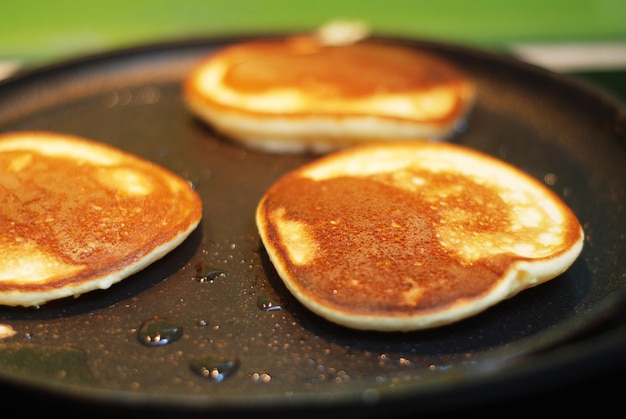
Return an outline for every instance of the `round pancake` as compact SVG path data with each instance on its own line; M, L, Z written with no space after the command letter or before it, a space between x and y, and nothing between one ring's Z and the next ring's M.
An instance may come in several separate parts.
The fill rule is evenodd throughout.
M394 139L444 139L450 137L462 124L474 102L475 88L473 81L451 63L429 52L392 44L363 40L346 44L327 43L323 36L304 35L277 39L255 40L234 44L219 50L202 60L184 80L183 93L186 105L193 114L222 134L249 147L269 152L291 153L308 151L322 153L365 142Z
M524 290L556 277L568 269L582 251L584 233L575 215L562 200L536 179L507 163L469 148L445 142L408 142L402 141L363 145L326 155L281 177L266 192L257 206L256 221L260 237L270 259L289 291L307 308L330 321L356 329L388 331L407 331L430 328L452 323L476 314Z
M187 181L157 165L106 145L70 135L41 132L14 132L0 135L0 304L11 306L39 306L51 300L80 295L93 290L107 288L144 268L177 247L200 223L203 203Z

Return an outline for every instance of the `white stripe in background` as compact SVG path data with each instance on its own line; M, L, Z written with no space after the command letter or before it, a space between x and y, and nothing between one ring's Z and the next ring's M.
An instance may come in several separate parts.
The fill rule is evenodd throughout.
M515 44L510 47L510 52L519 59L558 72L592 71L605 70L619 70L626 69L626 41L598 43L597 42L534 44Z
M510 45L509 51L518 59L558 72L592 71L605 70L621 70L626 69L626 41L613 42L547 43L523 43ZM0 80L8 77L18 71L20 63L15 60L0 61Z
M1 80L10 76L16 72L17 72L20 67L20 63L17 61L10 60L4 61L0 60L0 80Z

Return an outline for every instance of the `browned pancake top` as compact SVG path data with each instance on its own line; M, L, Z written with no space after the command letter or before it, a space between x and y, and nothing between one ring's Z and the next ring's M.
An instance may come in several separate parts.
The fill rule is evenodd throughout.
M398 143L354 148L322 158L279 179L267 192L258 207L257 222L270 257L287 286L306 304L332 311L343 321L355 316L359 328L382 327L379 323L368 325L372 318L417 318L431 314L443 316L431 322L450 322L471 313L460 308L466 304L484 309L483 301L491 304L561 273L579 253L583 235L581 227L572 211L542 184L510 166L474 151L449 144ZM400 324L399 328L428 326L431 321Z
M460 298L471 297L484 293L499 279L512 261L519 258L512 255L502 255L498 258L480 259L468 266L440 245L435 228L441 217L431 203L410 192L367 178L340 177L316 182L305 178L294 178L269 198L266 204L267 213L272 212L274 199L289 210L289 219L305 223L309 232L317 243L326 243L315 263L291 266L293 275L307 292L348 311L391 313L412 312L442 307ZM456 183L462 187L457 196L447 198L452 204L461 206L474 215L472 219L460 219L461 227L478 232L493 231L506 228L508 224L506 206L494 192L457 176L420 173L434 189L439 184ZM404 297L412 288L421 294L418 299L408 300ZM484 202L490 202L488 213L483 210Z
M224 83L235 90L251 94L273 89L297 89L309 95L325 98L357 98L372 95L419 91L447 84L453 86L465 78L449 64L429 54L395 46L371 43L358 43L347 45L323 45L314 37L298 37L285 42L258 42L245 45L231 47L232 65L225 74Z
M327 45L314 36L295 36L283 39L251 41L230 45L209 56L191 71L184 83L184 94L187 100L200 109L207 107L260 116L275 115L290 117L321 115L335 116L376 115L398 120L414 120L444 123L458 119L472 104L475 91L473 83L462 71L444 59L428 52L390 44L365 41L344 45Z
M41 291L45 292L94 281L111 274L125 276L122 271L163 247L175 242L198 224L202 209L200 198L186 181L156 165L105 145L73 137L41 133L16 133L4 135L0 143L0 293Z

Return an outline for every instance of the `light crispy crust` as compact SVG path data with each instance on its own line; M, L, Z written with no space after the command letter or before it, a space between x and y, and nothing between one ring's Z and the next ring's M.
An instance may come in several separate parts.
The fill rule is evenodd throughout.
M393 139L445 139L452 135L466 117L475 100L475 84L459 69L447 61L428 52L395 45L364 41L343 45L328 45L315 36L295 36L282 39L249 41L229 46L208 56L195 67L184 81L183 92L186 104L192 113L221 133L252 148L273 152L326 152L365 142Z
M328 155L285 175L269 188L258 204L256 220L260 236L270 259L286 286L303 305L326 319L351 328L386 331L407 331L430 328L452 323L476 314L524 290L554 278L567 270L580 254L583 244L583 230L571 209L543 184L511 165L482 153L452 143L424 142L391 142L359 146Z
M157 165L109 146L75 136L43 132L15 132L0 135L0 304L12 306L39 306L51 300L80 295L93 290L107 288L146 267L178 246L198 225L202 216L202 204L198 195L185 180Z

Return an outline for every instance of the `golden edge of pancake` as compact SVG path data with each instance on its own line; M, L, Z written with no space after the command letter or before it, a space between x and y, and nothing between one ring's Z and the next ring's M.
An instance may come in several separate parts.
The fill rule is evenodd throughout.
M19 131L0 135L0 186L5 204L0 210L4 232L0 242L3 252L0 258L0 304L12 306L38 306L49 301L106 288L145 268L180 245L200 223L202 215L202 201L188 182L163 167L108 145L76 136L39 131ZM144 218L153 224L129 225ZM103 256L96 259L89 256L96 253ZM47 181L36 180L43 175Z
M475 100L476 88L473 82L451 64L424 51L416 52L425 56L427 66L433 65L433 74L444 69L454 76L440 84L424 88L415 86L404 91L386 92L387 87L382 85L376 93L354 97L318 97L306 90L315 84L269 88L263 91L246 92L232 88L224 81L231 69L246 61L262 60L264 55L254 49L267 50L269 54L284 54L289 43L313 43L313 49L325 47L314 37L301 36L275 41L254 41L226 47L201 61L184 80L183 93L186 105L192 113L221 133L251 148L272 152L297 153L309 151L323 153L365 142L388 140L429 138L434 139L447 139L460 130ZM374 48L404 49L401 47L373 43Z
M336 310L313 300L297 281L292 280L289 272L281 268L281 262L268 254L278 273L287 288L297 300L314 313L334 323L357 330L391 332L406 332L429 329L452 324L480 313L504 300L512 297L529 288L528 281L532 282L533 287L549 280L565 272L567 268L554 271L551 267L552 261L530 263L520 262L511 266L508 273L502 280L497 287L491 290L486 298L481 299L479 303L474 300L461 301L459 305L443 313L423 314L416 316L397 316L384 318L379 315L360 315ZM583 247L582 241L566 252L559 255L560 262L569 267L578 257Z
M585 233L572 211L546 186L517 168L499 160L470 149L452 144L425 141L421 144L401 142L365 145L327 155L284 176L271 186L257 205L256 220L262 242L273 265L289 291L308 309L332 322L355 329L385 331L409 331L432 328L456 322L474 315L524 290L546 282L564 273L579 256L583 247ZM497 256L501 252L509 253L519 260L510 263L497 282L477 296L457 299L449 304L406 314L366 314L355 308L346 310L333 304L320 302L319 297L303 286L292 269L296 265L314 264L317 250L324 248L325 244L311 241L305 227L294 224L289 226L289 206L268 209L268 202L274 190L291 177L323 180L338 176L366 177L382 173L402 172L406 167L420 164L429 170L445 172L450 170L461 173L477 183L490 184L508 199L512 199L515 209L519 209L515 200L527 199L515 189L520 188L534 196L523 204L527 210L516 215L516 220L527 220L532 225L534 201L535 197L548 207L544 209L546 217L554 220L556 226L537 238L537 249L544 245L545 251L507 244L506 233L500 248L482 254L448 244L448 249L468 266L481 257ZM438 233L442 244L446 239L444 222ZM563 243L554 243L560 233Z
M86 293L93 291L107 289L113 285L120 282L134 274L146 268L172 251L176 247L180 245L196 228L199 223L193 223L177 237L166 245L159 246L148 253L142 256L141 261L126 267L112 274L90 278L88 282L79 282L76 284L64 284L61 289L56 290L39 292L35 291L26 291L26 293L18 291L3 292L0 286L0 305L13 306L38 307L48 302L68 297L73 297L77 298Z

